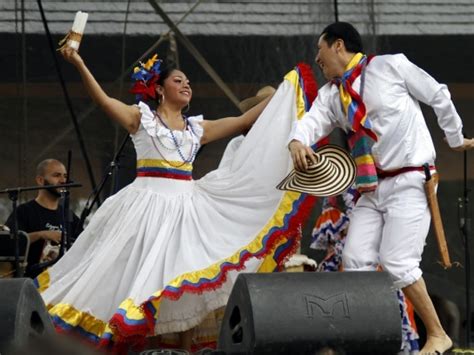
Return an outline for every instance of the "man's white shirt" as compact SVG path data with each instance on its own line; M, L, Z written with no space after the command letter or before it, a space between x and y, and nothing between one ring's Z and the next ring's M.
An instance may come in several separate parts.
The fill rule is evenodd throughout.
M423 70L412 63L402 54L375 56L365 69L364 88L362 93L368 117L378 138L371 149L377 168L388 171L410 166L420 166L425 163L433 164L436 156L435 149L418 101L425 103L433 108L437 117L439 126L443 129L449 145L455 147L463 145L462 122L452 102L447 86L439 83ZM343 111L337 85L328 83L319 90L318 95L312 106L302 119L296 123L290 137L310 146L328 134L337 126L348 132L351 127ZM352 84L353 89L360 94L361 75Z

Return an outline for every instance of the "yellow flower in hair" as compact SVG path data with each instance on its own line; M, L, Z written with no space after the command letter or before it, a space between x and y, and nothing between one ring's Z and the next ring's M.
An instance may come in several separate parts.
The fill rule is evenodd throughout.
M144 68L147 70L151 70L150 69L157 60L158 58L157 54L155 54L152 58L148 59L145 65L144 64Z

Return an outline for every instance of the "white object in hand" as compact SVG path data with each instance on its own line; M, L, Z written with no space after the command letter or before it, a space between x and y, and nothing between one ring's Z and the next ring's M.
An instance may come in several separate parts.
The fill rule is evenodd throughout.
M81 37L84 32L85 26L87 22L88 17L88 13L80 11L79 10L76 14L72 27L71 31L71 35L68 40L68 46L76 50L78 50L80 42Z

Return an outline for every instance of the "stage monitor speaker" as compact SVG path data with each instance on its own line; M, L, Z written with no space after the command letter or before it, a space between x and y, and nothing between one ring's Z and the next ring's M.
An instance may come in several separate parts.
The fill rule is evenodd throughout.
M298 273L240 274L232 290L224 315L217 348L227 354L281 354L314 355L327 350L336 350L336 353L395 354L401 349L401 318L397 295L389 275L383 272L304 272Z
M18 349L25 349L32 341L36 341L40 337L54 336L55 332L52 322L47 312L43 301L31 279L25 278L19 278L17 279L8 279L0 280L0 354L7 354L11 352L18 353Z

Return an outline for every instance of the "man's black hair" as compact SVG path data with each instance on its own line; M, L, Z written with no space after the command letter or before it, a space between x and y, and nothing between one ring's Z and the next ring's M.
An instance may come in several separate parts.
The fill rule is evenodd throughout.
M361 37L359 33L350 23L344 22L336 22L327 26L321 33L320 37L324 35L324 39L327 43L330 48L337 39L341 39L344 41L345 47L347 51L352 53L363 52L363 46Z

